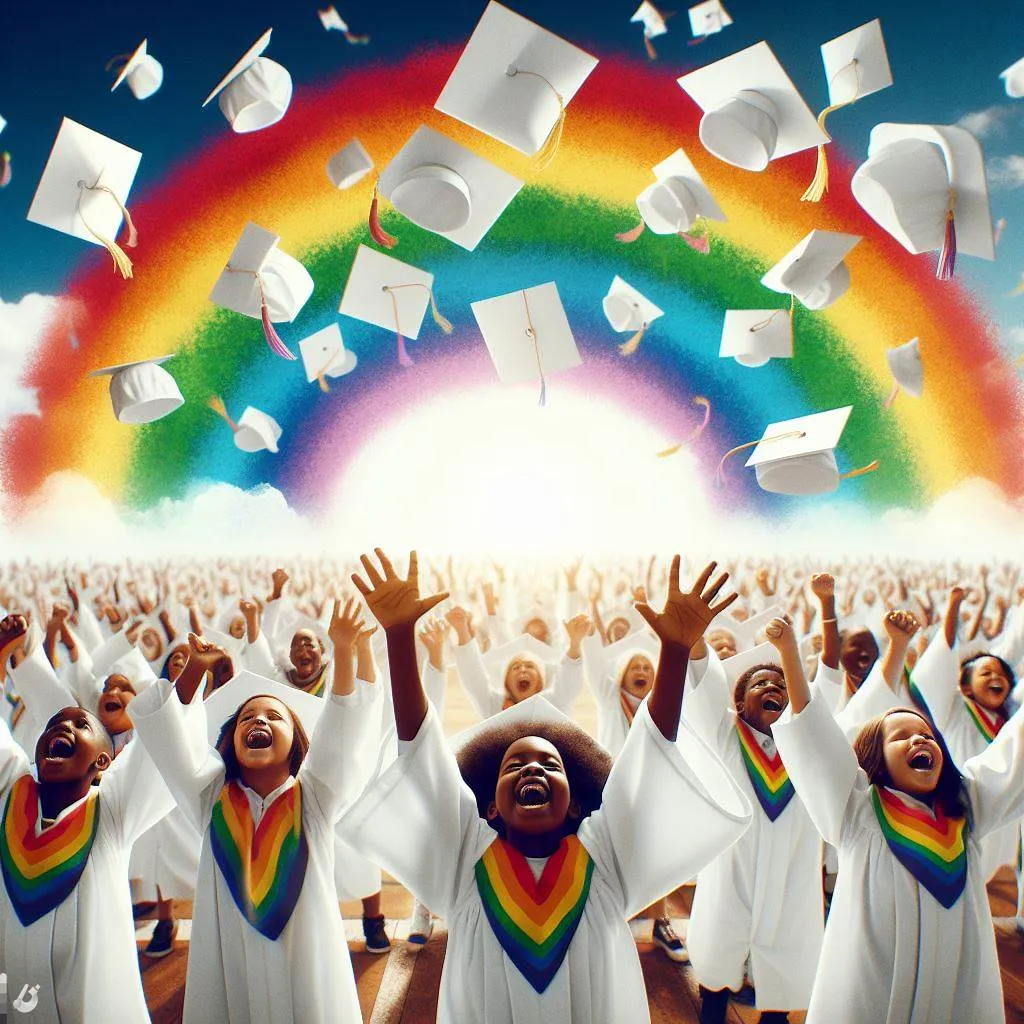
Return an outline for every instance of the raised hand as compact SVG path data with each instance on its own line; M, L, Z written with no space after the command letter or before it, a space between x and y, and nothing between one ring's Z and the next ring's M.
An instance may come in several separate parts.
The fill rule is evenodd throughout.
M913 636L920 628L920 623L910 611L894 610L887 613L883 621L883 625L888 638L892 643L908 644Z
M789 618L776 617L771 620L765 628L766 639L780 652L791 645L796 645L796 634L792 623Z
M444 666L443 650L447 633L451 627L447 621L437 618L430 618L419 633L419 638L427 650L430 663L435 670L442 671Z
M810 579L810 585L811 591L819 601L835 597L835 577L828 573L814 573Z
M412 628L423 615L449 596L447 591L421 598L418 577L418 559L415 551L410 553L408 577L403 580L396 573L391 562L380 548L374 550L383 572L383 577L367 555L362 555L360 559L366 575L365 581L359 574L352 574L352 581L364 598L369 609L386 632Z
M195 634L190 632L188 636L189 652L189 660L195 662L207 670L213 670L220 662L227 660L230 665L230 658L223 648Z
M564 568L567 591L572 592L577 589L577 583L578 575L583 561L582 556L577 560Z
M728 573L721 573L709 586L709 581L717 565L715 561L708 565L698 578L690 592L682 592L679 585L680 555L673 558L669 575L669 586L664 611L659 615L646 603L636 604L637 610L658 636L663 645L691 649L702 637L713 619L737 599L738 594L734 592L716 603L715 599L728 578Z
M352 651L360 633L365 627L365 622L360 618L361 606L355 599L349 599L341 611L340 600L335 599L331 619L328 629L328 634L335 650L336 657Z
M456 606L449 610L444 617L450 626L455 630L459 646L463 646L471 641L473 637L472 624L472 616L468 611L460 606Z

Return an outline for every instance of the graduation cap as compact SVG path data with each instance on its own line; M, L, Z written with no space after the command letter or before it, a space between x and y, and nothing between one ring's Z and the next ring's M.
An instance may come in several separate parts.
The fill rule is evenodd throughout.
M243 451L252 453L267 450L273 453L278 453L278 441L282 435L282 429L272 417L254 407L247 407L237 422L230 418L223 400L217 396L212 396L208 403L210 408L222 418L233 429L235 446Z
M827 307L840 298L849 289L850 273L843 259L862 239L858 236L814 229L761 278L761 284L774 291L795 296L808 309L819 310Z
M620 277L615 275L609 290L602 303L605 315L613 329L620 333L629 331L634 333L628 341L619 346L620 353L625 356L631 355L635 352L651 323L663 315L663 311Z
M337 189L346 189L355 185L374 169L374 162L358 138L353 138L340 150L331 157L327 164L327 175Z
M326 378L339 378L354 370L358 361L355 353L346 349L339 327L335 322L299 342L300 355L306 375L307 383L317 381L322 391L328 392L329 388Z
M568 104L596 65L597 59L526 18L491 0L435 104L435 108L530 156L536 155L541 166L546 166L557 150Z
M446 136L422 124L381 174L378 190L400 213L419 226L446 238L472 252L521 188L522 182Z
M125 243L129 248L136 245L137 233L126 204L141 158L141 153L65 117L62 122L27 215L28 220L105 247L111 255L115 267L124 279L132 278L132 262L115 240L123 217L129 233Z
M175 357L169 355L152 359L136 361L91 371L90 377L110 376L110 395L115 417L119 422L127 424L145 424L161 419L182 406L184 399L175 380L162 364Z
M730 627L740 648L747 648L755 646L758 642L756 637L773 619L785 617L785 610L776 604L763 611L744 620L737 621Z
M147 40L143 39L137 48L126 58L115 58L108 66L108 71L116 62L124 61L111 88L112 92L125 82L136 99L145 100L154 94L161 86L163 79L163 67L147 50Z
M892 404L901 389L914 397L920 397L923 391L924 375L922 362L919 349L919 339L915 337L902 345L889 349L886 354L887 361L894 380L894 386L885 404L886 409Z
M606 663L616 672L622 671L628 663L629 659L638 654L644 654L652 661L653 665L657 667L661 651L660 641L650 633L645 620L641 619L644 628L608 645L603 648L603 653L606 659Z
M0 114L0 133L2 133L6 126L7 122L5 118Z
M285 704L301 722L308 737L312 735L325 705L324 698L314 696L296 687L267 678L243 669L224 685L218 688L203 702L207 720L207 734L210 744L216 744L224 725L244 704L254 697L263 695L273 697Z
M506 643L489 649L483 657L488 670L496 677L501 675L500 684L504 684L503 675L514 658L525 655L531 657L541 665L546 685L549 681L549 664L559 658L556 650L549 645L543 643L531 635L524 633Z
M999 78L1003 79L1006 93L1010 98L1021 98L1024 94L1024 57L999 74Z
M823 44L821 50L829 92L829 104L818 116L818 125L824 131L826 118L835 111L892 85L893 79L879 19L875 19ZM828 191L829 179L826 149L823 143L818 146L815 176L802 197L803 201L819 202Z
M657 54L651 40L668 32L665 18L655 5L648 0L644 0L630 18L630 23L642 23L644 44L648 55L651 60L657 59Z
M734 688L740 677L747 671L757 665L771 665L778 666L781 670L781 660L778 650L769 643L765 642L739 652L735 656L720 661L730 686Z
M201 104L203 108L219 95L220 109L236 133L246 133L261 130L280 121L288 110L292 94L292 78L285 67L261 55L269 45L272 29L268 29L243 55Z
M429 303L435 321L446 334L451 332L453 325L438 311L433 292L434 275L361 244L358 249L342 297L339 312L372 325L395 331L400 365L411 366L413 362L406 349L405 338L416 340Z
M746 170L763 171L772 160L819 145L828 139L768 44L764 41L679 78L678 83L704 111L699 128L700 141L710 153L727 163Z
M732 357L741 365L751 368L763 366L772 358L791 358L793 352L792 329L792 316L789 310L726 310L719 353L720 358Z
M936 276L943 280L952 278L958 250L990 261L995 258L994 236L982 149L977 139L967 130L955 125L884 124L876 125L871 131L867 161L858 168L852 179L852 195L869 215L912 254L939 250Z
M211 293L210 300L220 306L249 317L261 319L266 340L272 351L283 358L296 359L277 335L272 323L293 321L312 294L314 287L312 277L299 261L278 249L280 237L249 221Z
M351 32L348 25L341 17L333 5L325 9L319 9L318 14L322 25L325 30L336 30L342 32L347 42L351 44L367 44L371 38L367 35L356 35Z
M550 282L489 299L472 302L471 307L502 384L508 386L539 379L541 384L539 405L546 403L546 377L580 365L582 361L555 283Z
M706 0L688 8L691 31L695 41L700 42L732 24L733 20L725 9L720 0Z

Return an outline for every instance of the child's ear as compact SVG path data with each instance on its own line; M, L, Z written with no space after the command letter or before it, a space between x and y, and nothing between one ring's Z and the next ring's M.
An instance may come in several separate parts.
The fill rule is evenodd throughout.
M486 818L490 823L496 820L500 817L496 803L492 800L488 805L486 814Z
M744 709L745 705L743 699L735 702L735 710L738 717L742 718L744 715Z
M112 763L112 759L110 755L105 752L101 752L97 757L95 763L98 773L101 773L107 769Z

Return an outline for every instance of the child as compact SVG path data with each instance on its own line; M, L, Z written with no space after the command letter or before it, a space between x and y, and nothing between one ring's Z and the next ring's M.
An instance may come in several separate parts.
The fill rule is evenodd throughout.
M724 665L711 653L704 671L702 644L694 652L694 669L684 708L696 731L722 759L755 810L750 829L699 874L687 935L687 944L702 998L700 1024L724 1024L730 992L742 988L746 963L763 1024L785 1022L788 1011L807 1007L824 932L821 884L821 838L789 780L770 733L789 701L782 669L768 644L744 653L731 694Z
M144 750L132 743L115 762L109 736L95 716L84 709L68 705L49 718L35 746L35 778L30 772L32 764L4 726L0 726L0 793L3 804L0 849L3 885L0 889L0 961L12 992L32 985L39 999L35 1020L104 1024L114 1020L131 1024L150 1021L138 970L128 886L128 858L134 840L170 810L174 802ZM16 641L24 619L16 616L0 622L0 651Z
M689 650L734 595L714 604L726 576L707 586L715 566L708 566L690 593L679 590L679 558L673 561L668 600L662 615L643 604L639 610L661 639L660 667L650 696L638 709L626 745L609 773L607 754L543 698L522 702L477 726L456 761L422 689L417 668L415 622L447 595L420 598L416 554L410 556L408 579L401 579L378 548L382 572L364 555L365 578L352 577L387 636L399 750L399 760L377 779L344 820L358 844L449 922L449 937L437 1018L442 1022L647 1021L645 985L626 919L681 883L739 835L749 820L749 809L718 759L684 727L676 739ZM687 843L681 845L674 823L683 819L691 830Z
M852 750L820 697L811 695L802 671L796 639L788 622L774 620L768 634L782 657L791 709L772 729L794 786L825 839L838 848L840 869L806 1024L848 1024L945 1021L996 1024L1005 1020L999 970L979 842L1005 821L1019 819L1024 811L1024 716L1016 716L985 751L957 771L939 735L919 712L896 708L862 727Z
M244 672L210 699L235 710L224 723L199 703L185 707L164 682L137 698L131 710L139 740L152 750L181 807L203 834L183 1016L187 1024L233 1020L270 1024L356 1023L361 1019L350 960L337 954L345 939L333 878L335 824L344 806L362 788L367 751L360 739L376 688L356 688L351 656L338 656L330 699L322 700ZM339 655L349 655L362 624L351 601L340 615L336 602L329 633ZM224 652L196 643L195 658L210 663ZM320 719L309 741L295 709L311 720ZM207 746L208 715L217 747ZM236 705L232 695L245 695Z

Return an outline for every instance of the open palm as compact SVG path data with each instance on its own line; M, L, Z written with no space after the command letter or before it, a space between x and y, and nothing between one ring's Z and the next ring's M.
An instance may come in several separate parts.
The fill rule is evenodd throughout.
M360 557L366 579L356 573L351 576L353 583L362 595L370 611L385 630L414 625L420 617L449 596L447 591L421 598L418 581L418 559L415 551L410 553L408 577L403 580L396 573L391 562L378 547L375 552L380 563L383 576L366 554Z
M728 578L729 573L722 573L709 585L711 576L717 566L716 562L710 563L699 576L690 592L682 592L679 585L680 556L676 555L671 564L668 596L663 613L657 614L647 603L639 603L635 606L664 644L680 646L691 648L701 639L713 619L736 600L738 595L734 592L715 604L715 599Z

